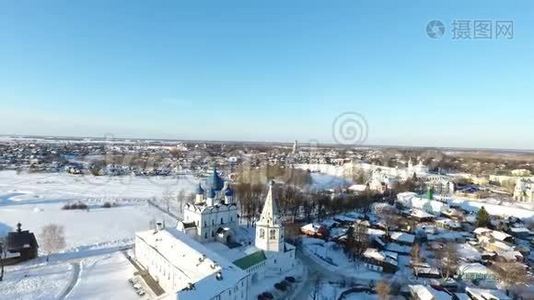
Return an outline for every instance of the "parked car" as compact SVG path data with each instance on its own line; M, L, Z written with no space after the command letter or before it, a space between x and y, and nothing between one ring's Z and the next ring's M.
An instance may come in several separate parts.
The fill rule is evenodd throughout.
M297 282L296 281L296 279L295 278L291 276L287 276L286 278L285 276L285 280L291 283Z

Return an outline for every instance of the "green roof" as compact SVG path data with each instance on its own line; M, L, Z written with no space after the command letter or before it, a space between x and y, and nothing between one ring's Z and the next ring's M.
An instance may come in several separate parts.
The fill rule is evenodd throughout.
M266 257L263 251L260 250L251 254L241 258L233 262L233 264L237 266L243 270L245 270L249 268L266 260Z

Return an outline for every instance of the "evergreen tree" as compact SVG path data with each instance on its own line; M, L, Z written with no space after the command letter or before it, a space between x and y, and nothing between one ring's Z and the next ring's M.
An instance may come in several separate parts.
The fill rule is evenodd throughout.
M488 227L490 224L490 217L488 213L483 206L482 206L478 212L477 215L476 219L476 223L477 227Z

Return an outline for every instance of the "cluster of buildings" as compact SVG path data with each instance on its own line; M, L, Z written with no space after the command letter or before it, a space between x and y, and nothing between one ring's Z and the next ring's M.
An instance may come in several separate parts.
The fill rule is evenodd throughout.
M59 145L46 143L42 144L31 141L8 141L0 144L0 170L16 170L25 169L34 171L49 172L58 172L66 162L66 160L63 156L64 152L62 147Z
M281 221L276 201L273 197L274 182L270 184L261 215L255 225L252 241L246 228L239 225L237 207L233 200L233 192L229 184L224 182L214 169L205 187L199 184L195 201L186 205L183 218L176 228L166 228L161 225L157 228L136 233L135 244L135 259L143 268L165 291L169 298L178 299L251 299L251 286L258 285L266 274L277 274L282 277L295 267L295 247L285 242L284 226Z
M477 227L476 215L457 206L423 197L411 192L399 194L394 207L384 203L376 204L373 211L365 214L353 212L335 216L319 222L306 225L301 228L301 232L310 237L324 239L346 247L348 239L348 234L365 229L365 248L357 258L368 270L383 274L399 274L407 279L401 290L415 299L450 299L454 297L461 299L512 299L510 298L484 298L479 295L500 295L498 284L502 278L501 263L510 263L525 270L525 276L532 276L530 271L534 263L534 253L530 252L534 241L534 234L521 219L513 217L504 218L491 215L488 227ZM445 274L445 267L441 262L447 254L443 254L451 244L457 261L449 278ZM389 216L381 216L379 205L389 208ZM410 273L412 277L406 278L406 273ZM414 254L415 247L418 252Z

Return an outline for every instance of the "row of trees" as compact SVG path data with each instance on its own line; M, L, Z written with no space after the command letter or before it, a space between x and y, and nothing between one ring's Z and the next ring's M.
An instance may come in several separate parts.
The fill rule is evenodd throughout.
M317 218L321 220L331 215L353 210L368 210L370 204L380 198L378 194L368 191L358 195L354 194L350 194L333 197L326 193L319 193L309 192L292 185L282 185L273 190L278 203L281 214L292 219L302 219L309 221L313 218ZM234 187L236 198L238 201L242 215L250 221L254 219L261 211L267 189L265 185L261 184L237 183Z
M244 183L256 185L257 184L265 185L268 181L273 179L284 182L287 185L291 185L304 188L312 183L312 179L310 173L306 170L298 169L286 166L278 165L269 165L267 164L260 167L252 167L245 163L244 165L240 166L238 170L239 175L237 179L237 183Z

